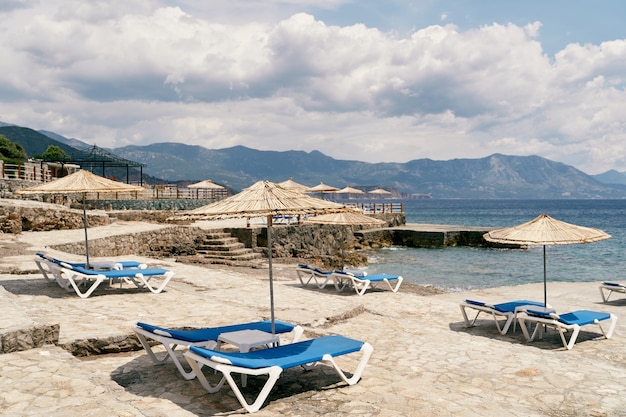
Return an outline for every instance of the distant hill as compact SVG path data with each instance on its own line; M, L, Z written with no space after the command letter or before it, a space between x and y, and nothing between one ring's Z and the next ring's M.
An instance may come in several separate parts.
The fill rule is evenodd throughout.
M429 195L433 198L514 198L518 199L609 198L626 198L626 186L622 183L607 184L573 167L537 156L513 156L497 154L477 159L455 159L447 161L436 161L429 159L418 159L403 163L369 163L357 161L336 160L318 151L260 151L241 146L222 149L210 149L178 143L157 143L143 146L128 146L109 150L122 158L146 164L143 173L149 183L193 182L208 179L238 191L261 179L279 182L291 178L310 187L322 182L339 187L350 185L368 189L380 186L392 191L395 197L417 195ZM28 128L9 125L0 127L0 133L23 146L29 156L44 152L49 145L56 145L71 155L77 150L68 145L68 141L82 147L83 142L76 139L68 139L50 132L41 133Z
M145 163L151 175L172 180L191 179L195 180L210 179L239 190L262 178L278 182L291 178L310 187L322 182L339 187L350 185L366 187L381 186L394 191L397 195L428 194L435 198L622 198L626 197L626 189L603 184L581 171L567 165L536 156L510 156L497 154L479 159L457 159L446 161L435 161L428 159L413 160L406 163L372 163L336 160L319 152L288 151L284 152L255 150L240 146L216 150L176 143L160 143L144 146L130 146L114 149L113 152L125 158Z
M593 175L591 176L600 182L606 184L617 184L626 185L626 172L619 172L615 170L610 170L601 174Z
M74 154L77 150L70 146L49 137L32 129L12 125L0 126L0 135L3 135L13 142L21 145L29 156L32 156L44 153L51 145L57 146L68 154Z

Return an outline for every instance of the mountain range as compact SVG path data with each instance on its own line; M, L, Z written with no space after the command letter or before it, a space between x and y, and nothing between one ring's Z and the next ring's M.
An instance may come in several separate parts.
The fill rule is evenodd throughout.
M237 191L261 179L279 182L290 178L309 187L323 182L337 187L354 186L368 190L379 186L392 191L395 197L474 198L561 199L570 198L626 198L626 174L611 170L601 175L591 176L571 166L536 156L516 156L496 154L476 159L456 159L445 161L418 159L403 163L371 163L355 161L337 160L318 151L262 151L240 146L221 149L210 149L178 143L157 143L143 146L132 145L107 150L123 158L145 164L144 175L150 177L149 183L193 182L208 179ZM93 146L76 139L69 139L55 133L0 123L0 134L23 146L29 156L42 153L51 145L58 146L68 154Z

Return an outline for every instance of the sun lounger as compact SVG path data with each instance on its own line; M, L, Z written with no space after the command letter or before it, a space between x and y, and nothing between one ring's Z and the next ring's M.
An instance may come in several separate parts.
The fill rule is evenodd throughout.
M130 269L112 270L104 270L96 271L63 263L59 265L52 265L51 267L54 272L55 277L60 286L69 291L74 290L79 297L86 298L90 296L98 287L102 282L109 281L110 283L117 282L121 285L125 283L132 284L138 288L146 288L153 293L160 293L165 287L173 276L173 271L161 268ZM150 280L155 277L162 277L161 283L157 286L151 285ZM84 291L79 287L87 287Z
M343 381L351 386L358 382L373 351L372 346L368 343L336 335L333 335L272 348L253 351L247 353L218 351L192 345L184 355L204 388L210 393L214 393L220 390L226 380L242 406L249 412L259 411L279 377L285 369L300 366L311 369L316 362L322 362L331 365ZM246 375L267 375L268 378L259 394L252 403L248 403L234 379L231 373L238 373ZM334 358L356 352L363 352L360 361L354 373L349 378L339 367ZM202 364L221 372L223 376L216 385L211 385L201 370Z
M613 292L626 294L626 285L614 282L604 282L599 286L600 293L604 303L608 302L610 296ZM605 290L607 292L605 295Z
M317 267L305 264L298 264L296 271L300 282L303 287L309 286L307 285L312 282L320 289L324 289L329 282L333 282L332 275L332 271L323 271Z
M543 336L544 326L553 328L559 332L564 347L568 350L572 349L575 343L582 326L593 324L597 325L602 333L607 339L611 337L615 329L617 321L617 317L613 314L586 310L581 310L559 315L559 314L529 309L527 311L519 315L518 319L526 340L530 342ZM608 331L605 331L600 322L607 321L609 326ZM529 329L527 325L537 324L532 334L529 334ZM570 330L573 331L568 342L566 338L565 333Z
M502 335L506 334L514 321L518 312L522 311L525 306L543 306L542 302L531 301L527 300L518 300L496 304L489 304L484 302L467 299L464 302L460 303L460 307L466 327L473 327L477 319L481 312L491 314L498 330ZM470 322L466 309L472 309L477 311L476 315ZM503 326L500 325L499 318L506 318Z
M98 270L108 270L131 269L143 269L147 268L147 264L134 261L98 261L94 262L90 262L89 269ZM46 254L40 253L36 254L35 262L39 264L43 260L60 265L63 263L76 267L86 268L86 263L74 263L63 261Z
M171 358L178 370L185 379L193 379L196 375L193 370L189 371L185 370L175 353L177 346L201 346L213 349L217 344L218 337L223 333L245 330L260 330L266 332L271 332L271 321L267 320L208 328L189 330L183 330L169 329L152 325L146 323L138 322L134 330L140 342L154 363L158 365L165 363L168 357ZM297 325L275 320L275 334L291 334L290 343L297 342L303 334L303 328ZM164 346L166 353L160 358L155 354L148 340L159 342Z
M337 281L345 281L345 284L355 290L357 294L361 296L370 288L374 289L378 287L379 284L384 283L388 286L391 291L396 292L399 290L400 286L403 281L403 277L401 276L386 274L381 274L358 276L346 271L335 271L330 275ZM391 285L393 281L395 281L395 285Z

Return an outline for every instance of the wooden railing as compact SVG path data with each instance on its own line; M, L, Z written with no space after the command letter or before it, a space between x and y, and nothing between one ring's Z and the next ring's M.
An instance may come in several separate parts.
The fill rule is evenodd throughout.
M395 213L403 213L403 203L399 202L359 202L351 205L362 210L367 214Z
M45 168L43 169L39 166L35 164L24 165L16 164L10 164L0 161L0 179L16 179L46 182L51 180L51 176L49 170Z

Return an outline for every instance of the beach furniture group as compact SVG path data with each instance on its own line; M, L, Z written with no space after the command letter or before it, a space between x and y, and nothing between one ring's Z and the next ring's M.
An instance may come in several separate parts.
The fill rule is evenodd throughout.
M505 335L515 321L519 322L520 327L527 342L531 342L542 338L547 328L552 328L558 332L565 349L570 350L575 344L582 327L590 325L596 325L604 337L608 339L613 335L617 321L617 316L607 313L588 310L579 310L562 314L557 314L556 310L549 305L544 306L543 302L524 300L517 300L496 304L491 304L480 301L467 299L460 303L460 308L466 327L473 327L479 315L483 313L491 315L500 334ZM474 310L478 313L471 321L468 316L468 310ZM569 341L565 333L570 332ZM603 324L608 325L608 329L603 328ZM500 322L504 319L504 323Z
M244 409L250 412L258 411L263 405L284 370L300 366L306 369L312 369L319 363L330 365L340 378L348 385L354 385L359 381L373 351L373 347L368 343L338 335L329 335L303 341L299 340L304 331L300 326L280 321L274 321L274 333L270 333L271 329L271 321L258 321L254 322L191 330L175 330L139 322L133 329L149 356L156 365L163 364L169 357L185 380L197 379L209 393L217 393L227 383ZM241 390L246 384L247 377L260 375L268 377L262 388L252 401L248 401ZM337 363L334 358L360 352L361 357L355 371L349 377ZM203 371L205 366L222 375L216 383L211 383ZM175 352L176 346L183 346L188 349L182 353L189 366L190 370L185 369ZM165 347L166 353L160 357L154 352L151 342L157 342ZM221 350L222 342L237 346L238 350ZM279 335L288 335L288 342L281 345ZM232 374L241 374L241 382L239 384Z
M37 253L34 260L43 277L50 282L55 282L61 287L70 292L74 291L80 298L88 298L102 283L117 284L130 284L137 288L146 289L153 293L160 293L166 286L174 274L173 271L161 268L148 268L145 264L133 261L117 261L91 262L88 268L85 263L72 263L63 261L43 253ZM156 286L150 281L154 278L158 278L159 282Z
M380 285L385 285L394 293L398 291L403 281L403 276L387 274L381 274L369 275L362 271L344 271L338 270L328 271L324 271L317 267L305 264L298 264L296 271L300 282L303 288L311 284L322 290L331 283L337 291L342 291L346 288L353 289L359 296L364 295L368 289L376 289Z

